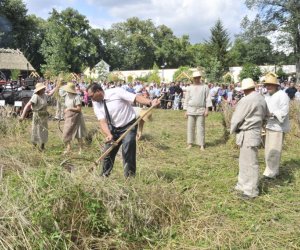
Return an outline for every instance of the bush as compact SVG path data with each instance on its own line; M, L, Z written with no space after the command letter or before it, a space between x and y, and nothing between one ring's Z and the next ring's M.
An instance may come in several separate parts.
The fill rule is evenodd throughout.
M257 65L249 63L246 64L245 63L239 76L240 80L242 80L246 78L251 78L255 81L259 81L259 79L262 74L260 69Z

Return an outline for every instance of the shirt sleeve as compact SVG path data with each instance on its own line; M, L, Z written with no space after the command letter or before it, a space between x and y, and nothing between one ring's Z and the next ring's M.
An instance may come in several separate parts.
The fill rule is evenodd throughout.
M93 102L93 106L94 112L98 120L101 120L106 118L105 113L103 106L104 105L102 105L98 102Z
M189 100L190 96L190 89L189 87L186 91L186 92L184 100L184 105L183 109L186 110L187 110Z
M75 107L79 105L82 105L81 98L79 95L76 95L75 99L74 97L74 105Z
M208 86L206 86L206 108L211 107L212 107L212 103L210 93Z
M33 95L30 100L31 103L36 104L37 104L37 94L33 94Z
M127 91L122 88L118 88L117 90L116 88L116 95L121 99L126 101L130 103L133 103L135 101L136 95Z
M243 124L247 111L247 109L245 105L244 104L243 100L239 100L241 101L238 103L234 112L231 119L230 134L238 133L239 130L241 125Z
M279 123L283 123L286 117L288 116L289 112L289 100L290 100L288 96L286 95L282 95L279 100L280 109L274 111L273 113L276 118L278 119Z

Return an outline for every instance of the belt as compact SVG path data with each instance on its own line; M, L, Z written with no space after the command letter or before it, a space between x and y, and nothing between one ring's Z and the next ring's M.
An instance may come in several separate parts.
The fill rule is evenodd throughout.
M118 127L115 129L122 130L128 127L134 123L135 121L136 123L136 119L134 119L128 123L124 126L120 127Z

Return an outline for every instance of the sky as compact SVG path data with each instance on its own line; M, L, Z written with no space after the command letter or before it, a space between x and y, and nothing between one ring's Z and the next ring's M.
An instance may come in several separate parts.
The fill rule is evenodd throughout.
M240 25L242 18L246 15L251 15L244 4L244 0L24 0L29 14L34 14L45 19L49 16L49 12L54 8L59 11L63 10L69 7L76 9L81 14L86 16L93 28L109 28L113 23L126 21L126 19L134 16L144 20L151 19L157 26L163 24L171 28L176 36L189 35L191 43L202 42L209 39L210 35L210 28L213 27L217 20L220 19L232 38L240 32Z

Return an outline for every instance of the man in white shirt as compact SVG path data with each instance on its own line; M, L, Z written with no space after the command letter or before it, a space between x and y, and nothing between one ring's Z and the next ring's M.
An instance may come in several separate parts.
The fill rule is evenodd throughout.
M289 131L289 98L287 94L282 90L280 90L280 85L278 82L276 77L272 75L267 75L265 79L265 85L268 93L265 97L268 107L270 113L267 121L266 130L265 154L266 168L263 174L266 178L275 178L279 173L279 168L281 156L284 134Z
M136 114L132 106L133 101L145 105L156 106L160 103L157 99L151 100L146 98L141 95L137 95L118 87L116 88L108 89L104 92L100 85L96 84L93 84L88 87L88 96L92 99L93 103L94 112L98 119L100 124L100 128L105 136L106 144L104 152L111 146L111 142L116 140L136 121ZM121 145L122 145L122 152L124 167L124 177L135 176L136 170L136 142L137 126L129 132L124 138L103 160L103 165L102 176L108 177L111 173L116 155Z

